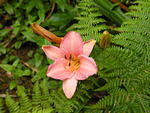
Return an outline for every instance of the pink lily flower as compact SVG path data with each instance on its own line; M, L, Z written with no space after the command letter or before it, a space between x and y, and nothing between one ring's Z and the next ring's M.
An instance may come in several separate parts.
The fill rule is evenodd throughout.
M88 57L90 54L96 41L94 40L90 40L86 42L83 42L81 37L79 33L72 31L70 32L68 32L64 37L61 43L60 44L60 48L50 45L46 45L42 47L43 50L48 58L54 60L54 64L51 64L48 68L47 72L47 76L52 78L62 80L63 82L63 90L67 98L72 98L72 97L74 94L77 86L78 80L84 80L93 75L97 73L97 67L95 62L92 58Z

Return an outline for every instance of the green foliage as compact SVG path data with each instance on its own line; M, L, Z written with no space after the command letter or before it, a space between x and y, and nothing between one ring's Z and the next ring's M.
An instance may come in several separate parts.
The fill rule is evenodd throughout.
M11 90L15 88L17 85L16 81L11 81L9 85L9 89Z
M49 42L32 32L32 30L30 26L33 22L37 22L38 23L43 25L41 26L47 27L53 32L60 36L65 33L65 30L69 24L76 14L76 9L75 9L70 5L69 5L67 0L63 0L58 1L52 0L51 1L47 0L33 0L27 1L19 0L14 0L9 2L4 3L1 7L0 14L3 16L0 16L1 20L0 19L0 24L2 29L0 29L0 58L1 56L0 63L0 69L2 69L16 80L16 79L27 76L34 76L33 80L35 80L46 77L45 76L46 66L42 66L48 64L47 60L44 60L43 53L41 50L41 46L43 45L52 44ZM40 72L37 73L38 70L42 70L42 74L39 75ZM56 9L55 13L52 12ZM32 53L31 55L28 53ZM37 75L36 77L33 75ZM29 54L29 56L26 55ZM57 23L58 25L55 24Z
M13 99L11 96L12 95L7 95L6 100L6 106L8 109L10 113L31 113L29 112L36 113L50 113L54 112L65 113L70 113L74 112L75 113L79 113L80 111L88 101L90 97L90 96L86 90L88 88L94 84L90 84L89 86L89 82L85 84L80 85L81 90L80 88L77 92L77 93L73 99L69 100L65 97L60 88L62 86L58 85L58 91L55 87L55 90L52 90L50 86L50 84L52 82L45 79L40 82L38 81L34 84L32 94L32 98L30 98L27 94L31 92L29 92L22 86L18 86L17 89L17 94L19 98L19 100L18 101ZM0 105L3 105L1 101L0 100L1 104ZM1 109L4 107L0 106Z
M31 23L36 22L47 28L59 36L63 36L66 33L65 30L76 14L76 10L73 5L69 4L67 0L43 0L32 0L28 1L18 0L13 0L8 2L7 2L2 5L0 11L0 70L0 90L3 89L1 93L3 94L7 90L14 93L17 87L17 98L12 97L8 94L5 100L6 102L6 107L3 107L5 103L0 101L0 113L1 113L5 108L6 112L15 113L25 113L29 112L38 113L49 113L54 111L52 107L54 102L52 100L53 95L50 94L49 89L50 88L57 91L55 88L59 86L56 81L50 81L51 85L45 83L46 73L47 68L48 64L53 62L47 60L42 51L40 46L44 45L51 44L51 43L32 32L30 25ZM38 81L42 79L44 79L39 85ZM33 88L32 87L32 82L36 82ZM64 96L61 90L61 95L64 99ZM8 87L4 88L3 87L8 85ZM21 90L25 88L28 90ZM68 100L65 98L66 102ZM69 109L69 103L68 106ZM2 78L1 76L2 73Z
M101 67L101 71L99 71L99 75L107 81L106 85L100 88L96 89L96 91L100 91L107 90L109 94L109 95L104 97L104 98L99 100L95 105L92 105L87 108L92 109L100 109L106 111L104 112L121 113L125 112L128 113L148 113L150 105L149 101L149 97L150 91L149 93L150 80L149 76L150 72L150 59L149 55L150 45L149 41L150 43L149 27L150 23L149 18L150 7L149 0L139 0L136 2L140 4L133 6L131 6L131 10L128 14L135 18L133 18L123 23L123 24L120 28L116 29L122 32L114 37L111 43L113 43L120 46L113 46L104 50L99 49L100 55L95 57L97 60L97 64Z
M128 17L124 15L122 11L121 11L119 7L118 7L114 4L113 4L108 0L94 0L98 5L98 6L100 9L101 13L110 19L117 24L120 25L127 19L128 19Z
M19 103L14 101L10 96L8 93L7 96L5 100L6 102L6 106L7 106L10 113L20 113L20 108Z
M11 75L12 73L14 78L18 78L24 76L29 76L31 72L29 71L31 70L27 69L24 70L16 68L17 64L16 66L8 64L0 64L0 67L6 71L11 73ZM18 61L17 65L19 63ZM16 63L15 61L14 63Z
M33 90L34 90L33 92L37 94L34 94L32 99L29 98L25 92L25 88L22 86L18 86L17 90L17 94L19 97L19 102L15 102L15 100L9 95L7 95L6 100L6 106L9 110L10 113L28 113L32 111L32 113L51 113L53 110L54 109L50 107L50 104L48 100L50 99L50 95L48 89L47 95L43 94L46 92L44 91L43 92L42 96L40 93L41 93L38 81L34 86ZM41 81L45 83L41 83L43 84L48 83L45 80ZM45 90L46 89L40 88L43 90ZM47 88L46 86L45 88ZM42 86L43 88L43 85ZM34 92L35 91L37 92Z
M78 13L81 15L75 18L78 22L79 23L74 24L67 30L71 31L69 30L74 30L80 33L82 36L85 42L86 41L92 39L92 38L98 41L100 40L101 33L99 33L106 29L108 29L108 27L104 24L105 22L105 20L101 18L97 18L103 15L99 12L99 7L98 9L96 3L92 0L81 0L78 5L77 7L80 12Z
M4 113L4 107L3 100L4 99L0 98L0 113Z
M109 3L105 0L99 1L107 4L99 4L99 6L92 0L80 0L77 6L73 9L73 0L69 5L68 0L33 0L27 1L19 0L14 0L4 4L0 10L0 14L4 15L4 20L0 20L0 39L0 75L2 70L2 75L9 80L4 84L9 84L7 88L6 88L8 92L5 99L0 98L0 113L125 113L148 113L150 106L150 91L149 93L150 79L149 77L150 73L150 42L150 35L149 31L150 19L149 12L150 14L150 0L135 0L135 4L130 5L130 11L125 14L130 18L122 23L120 28L112 28L115 23L111 22L108 18L112 18L108 16L104 17L104 15L99 7L110 12L114 19L118 19L118 17L112 15L116 10L116 6L109 7ZM32 32L31 28L29 27L32 22L37 22L59 36L64 36L66 28L68 31L73 30L79 32L82 36L84 41L94 38L99 43L101 35L104 30L109 30L114 36L111 41L110 47L104 49L96 45L91 55L95 59L99 69L98 74L88 78L87 80L79 82L75 95L72 99L67 99L62 90L62 82L57 80L47 79L46 74L47 66L53 62L46 59L43 55L43 53L40 48L43 45L52 44ZM122 2L128 4L132 1L129 0L119 0ZM1 84L6 81L0 79L0 88L6 86ZM76 23L69 27L71 21ZM75 21L72 21L77 12L78 15L75 17ZM11 94L17 95L14 98ZM5 93L2 89L1 93ZM11 28L5 28L6 26ZM113 23L113 25L108 25Z

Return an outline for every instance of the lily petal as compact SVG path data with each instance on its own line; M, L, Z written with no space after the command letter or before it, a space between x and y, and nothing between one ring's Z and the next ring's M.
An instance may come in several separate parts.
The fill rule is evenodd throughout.
M82 39L79 33L72 31L69 32L65 35L63 40L62 41L60 45L60 48L65 51L67 57L68 56L71 54L77 56L83 53L83 44Z
M83 50L83 54L87 56L89 56L92 51L93 48L96 42L96 41L92 39L93 40L90 40L84 43Z
M55 60L59 58L64 58L64 54L65 55L63 51L59 48L54 46L48 45L44 45L46 46L42 46L42 48L46 55L49 59Z
M55 79L64 80L72 77L72 73L70 71L66 70L67 61L63 58L56 60L54 64L51 64L48 68L47 72L47 76Z
M80 60L80 67L77 71L78 75L77 73L75 77L77 80L84 80L88 78L88 77L93 75L96 74L98 69L97 68L95 61L91 58L84 55L81 55L79 56Z
M68 99L72 98L73 94L74 95L77 85L78 80L76 80L73 76L72 78L64 80L63 83L63 90L67 98L70 98Z

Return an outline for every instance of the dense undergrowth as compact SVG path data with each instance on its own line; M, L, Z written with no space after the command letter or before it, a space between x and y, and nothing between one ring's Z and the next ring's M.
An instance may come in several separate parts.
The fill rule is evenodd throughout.
M2 3L0 7L0 113L149 113L150 103L150 76L150 27L150 0L120 0L116 3L112 3L116 0L80 0L76 1L62 0L32 0L28 1L22 0L13 0ZM84 81L80 81L77 91L72 99L67 99L64 95L61 86L63 82L46 77L47 66L53 62L46 58L41 49L41 45L52 44L43 38L33 33L30 26L33 22L37 22L42 26L59 36L64 36L65 33L72 30L79 32L82 36L84 41L94 38L97 42L91 56L95 59L99 69L98 74L91 77ZM107 37L112 38L108 46L100 47L100 42L104 42L108 40L104 38ZM106 37L103 32L107 30L110 34ZM117 4L121 4L128 9L124 11L123 6Z

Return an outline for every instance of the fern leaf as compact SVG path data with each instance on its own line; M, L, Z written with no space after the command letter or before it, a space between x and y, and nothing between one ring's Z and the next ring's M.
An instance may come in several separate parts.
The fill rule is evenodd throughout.
M10 96L11 95L7 94L6 99L5 99L7 107L10 113L21 113L20 106L19 107L19 102L15 102Z
M20 97L19 100L20 105L22 112L22 113L26 113L30 111L31 111L32 107L32 104L30 100L24 91L24 87L22 86L18 86L17 88L18 96Z
M4 111L4 107L3 100L4 99L0 98L0 113L6 113Z
M99 54L95 58L97 62L97 63L101 69L99 72L100 77L101 77L106 80L107 84L102 87L101 87L96 91L100 91L104 90L108 91L109 95L104 97L105 98L101 99L94 105L89 106L89 109L94 109L103 110L104 112L121 113L125 112L128 113L148 113L149 111L149 107L150 103L149 99L150 77L149 78L150 72L150 51L149 53L150 47L150 35L149 31L150 27L149 15L150 11L150 3L149 5L150 0L137 0L138 5L136 4L133 8L133 6L130 8L132 12L128 13L132 18L123 23L121 27L116 30L118 30L122 31L121 33L117 35L112 39L112 43L113 43L118 46L112 46L104 50L100 49L99 50Z
M68 31L73 30L77 31L78 32L82 35L84 41L90 40L92 38L98 41L99 41L99 39L101 35L101 33L99 32L106 30L104 29L108 29L108 27L104 24L105 20L101 18L98 17L102 16L99 12L99 7L98 9L96 3L92 0L81 0L79 3L77 8L78 8L80 12L81 10L80 16L75 18L78 22L78 23L72 25L68 30Z

